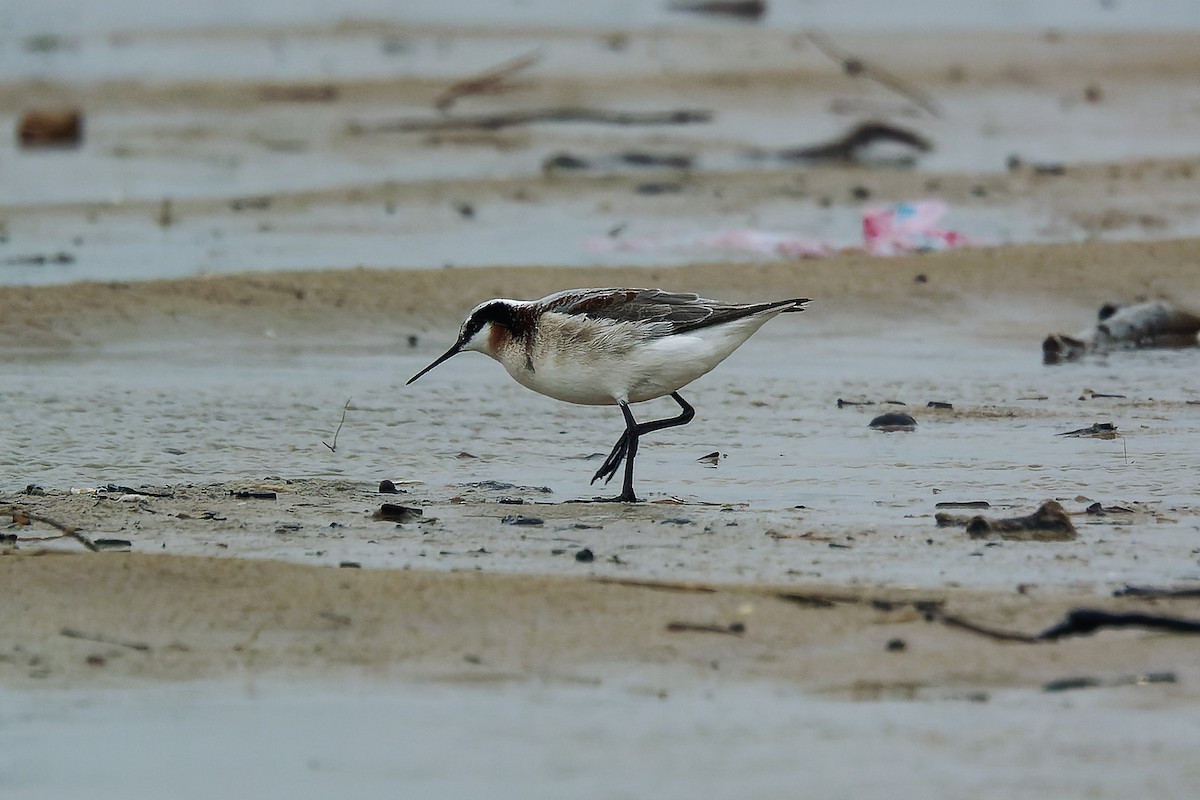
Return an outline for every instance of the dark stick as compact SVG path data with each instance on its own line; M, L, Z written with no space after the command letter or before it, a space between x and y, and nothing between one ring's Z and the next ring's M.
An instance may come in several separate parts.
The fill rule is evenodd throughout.
M370 125L355 125L354 131L367 133L390 132L445 132L477 130L497 130L508 127L547 122L583 122L627 126L650 125L676 125L709 122L712 118L712 112L707 110L685 109L662 112L612 112L603 110L573 107L563 107L510 112L505 114L469 116L435 119L404 119Z
M435 101L435 109L445 112L459 99L470 95L499 93L507 88L503 84L505 80L535 64L541 57L540 52L532 52L482 72L475 76L456 82L440 94Z
M110 638L99 635L89 634L70 628L65 627L60 630L60 635L65 637L106 644L119 646L141 651L150 651L150 645L139 642L123 641Z

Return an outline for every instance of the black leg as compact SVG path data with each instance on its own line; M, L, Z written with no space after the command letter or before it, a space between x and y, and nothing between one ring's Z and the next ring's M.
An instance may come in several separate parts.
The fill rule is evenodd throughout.
M627 448L628 434L627 430L622 432L620 437L601 466L590 481L594 484L598 480L603 479L605 483L609 482L624 459Z
M637 451L639 437L644 434L689 423L695 417L695 410L675 391L671 396L680 406L681 412L680 416L641 423L637 423L626 403L619 404L626 422L626 430L619 439L602 466L593 477L592 482L602 478L607 482L614 476L624 460L625 466L624 482L621 495L610 500L618 502L637 502L633 487L633 464Z

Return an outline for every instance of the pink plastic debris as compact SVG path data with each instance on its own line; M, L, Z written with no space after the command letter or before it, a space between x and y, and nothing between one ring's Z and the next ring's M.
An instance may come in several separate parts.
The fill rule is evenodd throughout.
M714 250L755 253L796 258L821 258L830 256L838 251L830 242L789 234L751 229L728 229L714 234L674 237L633 237L629 238L591 237L585 243L586 247L593 252L653 252L673 250Z
M712 249L722 249L803 258L821 258L830 256L836 253L836 249L830 242L793 235L752 229L731 229L719 233L700 243L704 247Z
M938 228L934 225L947 211L946 205L939 201L928 200L864 209L862 223L864 247L868 253L878 256L889 256L920 251L941 250L974 244L969 238L957 232Z
M710 234L629 238L609 236L591 237L584 244L592 252L651 252L696 250L757 253L770 256L794 258L823 258L838 254L839 248L829 241L787 233L742 228L725 230ZM864 209L862 220L863 241L860 248L845 248L864 251L874 256L892 256L907 253L979 245L976 241L960 233L936 227L936 222L948 211L945 204L934 199Z

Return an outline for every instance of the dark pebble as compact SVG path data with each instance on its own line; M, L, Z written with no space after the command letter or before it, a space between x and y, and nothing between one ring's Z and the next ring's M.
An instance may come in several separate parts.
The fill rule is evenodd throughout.
M357 569L361 568L361 563L354 561L343 561L339 563L339 568L350 568Z
M374 519L389 521L399 523L406 523L411 522L423 516L423 510L418 508L413 508L395 504L383 503L373 516Z
M575 560L582 563L589 563L593 561L595 557L593 552L588 548L584 548L575 553Z
M906 642L902 639L894 638L887 641L886 650L890 652L906 651L907 646Z
M856 186L852 188L851 193L852 197L857 200L865 200L871 197L871 191L866 186Z
M890 412L876 417L869 424L870 428L887 432L898 431L914 431L918 423L910 414L899 412Z
M687 518L669 518L660 521L660 524L669 524L682 525L693 524L693 521Z
M591 164L586 160L568 153L560 153L545 159L542 164L543 170L580 170L589 168Z
M381 481L378 488L378 493L391 494L396 494L401 492L396 486L393 481L384 479L386 480Z
M666 167L678 169L690 169L693 165L693 159L686 155L663 155L640 152L625 152L619 156L622 161L630 165L640 167Z
M107 550L130 549L132 545L131 540L111 538L93 539L92 543L97 550Z
M942 409L946 410L954 408L953 407L952 403L939 401L930 401L926 404L928 408L937 409Z

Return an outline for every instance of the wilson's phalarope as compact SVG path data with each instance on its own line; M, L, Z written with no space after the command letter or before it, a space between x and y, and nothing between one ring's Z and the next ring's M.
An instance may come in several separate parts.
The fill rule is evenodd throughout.
M730 304L701 298L697 295L650 289L605 288L567 290L533 301L497 299L481 303L466 317L455 345L407 381L411 383L461 351L479 351L500 362L518 383L549 397L577 404L619 405L627 427L591 481L610 480L625 461L623 490L613 501L636 502L633 486L633 464L640 435L689 423L696 412L677 391L714 368L763 325L780 313L802 311L807 297L753 304ZM678 403L682 413L676 417L637 423L628 406L668 395Z

